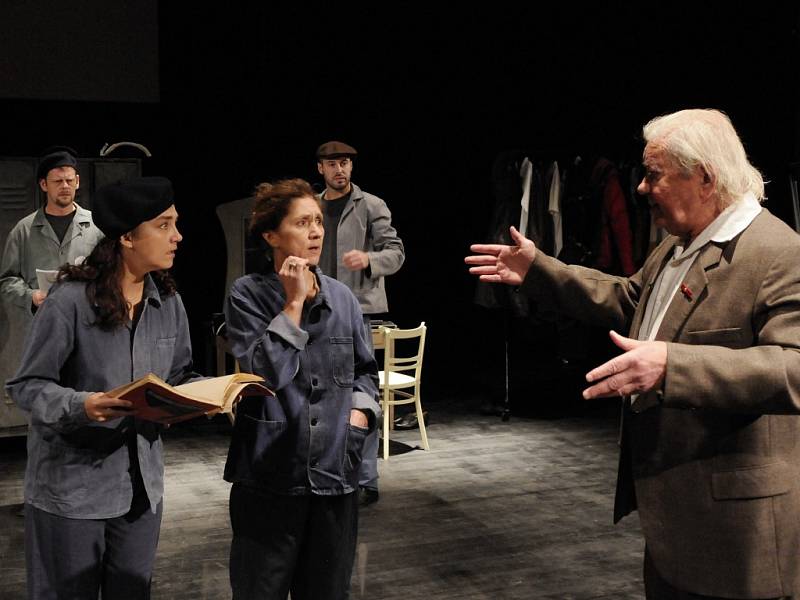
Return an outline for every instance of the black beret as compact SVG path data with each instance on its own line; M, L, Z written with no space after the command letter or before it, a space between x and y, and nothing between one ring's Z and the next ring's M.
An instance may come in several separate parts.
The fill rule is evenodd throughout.
M316 152L317 159L327 159L341 157L353 157L357 155L357 151L351 146L342 142L336 141L329 141L319 146Z
M40 159L37 171L37 180L46 179L48 172L55 168L69 166L77 169L77 153L72 149L65 146L57 146L48 149Z
M95 193L92 204L92 217L94 222L107 238L117 238L131 231L143 222L153 219L170 207L174 203L172 183L164 177L143 177L119 182L101 187Z

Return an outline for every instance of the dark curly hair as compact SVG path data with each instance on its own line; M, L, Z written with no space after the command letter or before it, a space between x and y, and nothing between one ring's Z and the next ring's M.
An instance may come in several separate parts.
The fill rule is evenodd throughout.
M87 282L86 291L87 299L94 308L97 317L94 325L105 331L110 331L127 323L129 307L123 295L119 280L122 269L122 257L119 239L103 238L81 265L64 265L59 269L58 281L78 281ZM160 293L167 296L175 294L177 290L175 281L167 271L160 270L149 272Z
M250 222L249 231L255 241L267 247L268 256L271 256L271 251L264 241L262 235L263 233L276 230L288 213L293 200L303 197L311 197L318 203L320 203L308 181L298 178L279 180L273 183L262 183L257 186L254 194L255 200Z

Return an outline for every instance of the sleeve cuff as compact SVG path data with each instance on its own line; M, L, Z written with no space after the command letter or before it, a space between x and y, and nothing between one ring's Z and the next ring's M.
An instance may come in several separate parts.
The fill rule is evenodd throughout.
M364 270L365 273L368 278L374 278L375 276L373 267L379 259L379 258L376 252L367 252L369 264L367 266Z
M91 395L90 392L76 392L73 397L70 403L68 419L71 427L78 427L88 425L91 421L85 409L85 400Z
M367 415L369 422L369 427L370 431L374 430L377 423L382 416L382 413L380 407L370 395L364 392L354 391L353 393L352 406L351 408L363 411Z
M303 350L308 340L309 336L307 332L301 329L282 311L271 321L266 330L277 335L286 341L298 350Z

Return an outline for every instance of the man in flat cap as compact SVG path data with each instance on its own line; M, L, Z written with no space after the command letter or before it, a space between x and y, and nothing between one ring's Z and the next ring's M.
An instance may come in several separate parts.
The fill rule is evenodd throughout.
M76 204L75 199L80 181L77 171L77 159L74 150L63 146L50 148L40 160L37 172L37 183L46 196L46 204L17 223L8 236L0 267L0 297L28 322L48 293L39 289L36 270L54 270L66 263L74 264L88 255L103 235L93 223L90 212Z
M391 222L391 214L385 202L380 198L364 191L351 182L353 160L358 153L352 146L338 141L331 141L320 145L316 152L318 172L323 176L326 188L321 194L325 233L320 262L322 271L347 285L359 301L364 315L368 339L372 339L369 329L370 318L389 311L383 278L398 271L403 264L405 256L403 244ZM377 466L378 434L377 428L366 439L360 477L360 499L362 506L375 502L379 499Z

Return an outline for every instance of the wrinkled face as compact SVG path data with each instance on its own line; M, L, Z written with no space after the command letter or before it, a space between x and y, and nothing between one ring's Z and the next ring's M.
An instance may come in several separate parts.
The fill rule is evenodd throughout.
M648 196L655 225L664 228L671 234L686 240L694 239L719 213L714 202L709 202L709 195L714 189L709 177L701 167L697 167L688 175L683 172L679 164L658 145L648 144L644 152L644 163L645 175L637 189L638 193Z
M48 173L46 177L39 182L40 187L47 197L47 204L54 208L58 208L65 209L71 207L75 199L76 193L79 186L79 176L73 167L68 166L52 168Z
M294 256L306 259L311 265L318 265L324 234L322 213L319 204L315 198L308 196L303 196L293 200L286 215L281 222L277 229L262 233L263 237L272 248L276 267L280 267L287 256Z
M346 194L350 184L353 164L349 157L338 157L340 158L325 159L321 160L317 163L318 171L324 178L327 188Z
M123 253L124 259L133 273L146 273L152 271L172 268L178 244L183 238L177 228L178 213L173 205L155 218L140 224L131 232L122 236L121 242L127 251Z

